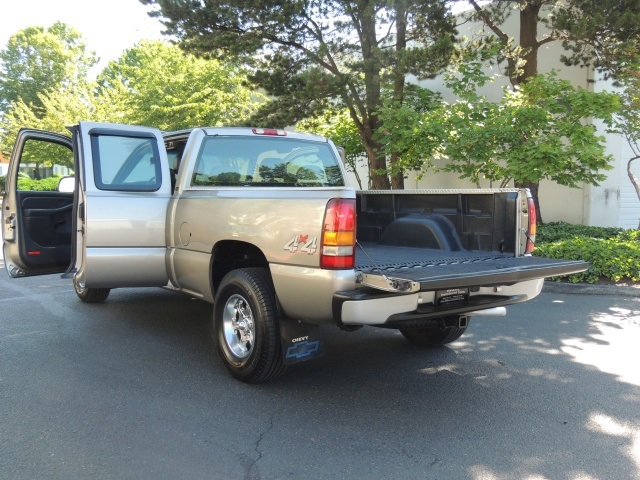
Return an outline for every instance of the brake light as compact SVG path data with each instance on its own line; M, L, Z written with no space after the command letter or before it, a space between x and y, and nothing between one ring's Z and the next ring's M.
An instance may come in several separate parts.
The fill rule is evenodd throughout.
M325 212L321 244L320 267L326 269L349 269L354 267L355 263L356 220L355 205L355 199L331 199L327 204Z
M257 135L261 135L282 136L286 136L287 134L285 130L277 129L259 128L255 128L251 130L253 131L252 132Z
M535 240L537 229L537 214L535 204L533 197L529 196L528 199L528 229L526 246L525 250L525 254L529 254L533 252L535 248Z

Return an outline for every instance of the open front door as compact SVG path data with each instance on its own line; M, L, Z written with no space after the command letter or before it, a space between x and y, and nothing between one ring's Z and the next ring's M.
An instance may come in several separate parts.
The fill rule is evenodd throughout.
M23 129L19 133L11 156L9 171L6 178L5 195L2 207L2 222L3 252L5 267L11 277L16 277L63 272L69 268L72 257L74 191L72 179L71 184L72 188L65 191L59 191L60 179L74 174L75 168L71 137L44 131ZM70 180L66 179L63 184Z

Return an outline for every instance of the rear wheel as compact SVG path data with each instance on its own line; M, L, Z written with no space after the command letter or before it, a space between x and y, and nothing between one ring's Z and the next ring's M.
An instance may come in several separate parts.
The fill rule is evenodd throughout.
M74 278L73 281L74 288L78 297L85 303L101 303L105 301L108 297L110 293L110 288L86 288L85 286L78 282L77 278Z
M464 326L435 327L422 329L418 328L400 328L400 331L405 338L414 345L422 347L438 347L452 342L460 338L467 328L468 324Z
M282 359L279 325L275 294L269 272L263 268L247 268L230 271L221 281L214 304L214 334L218 350L225 366L233 376L247 383L256 383L273 379L281 375L286 369Z

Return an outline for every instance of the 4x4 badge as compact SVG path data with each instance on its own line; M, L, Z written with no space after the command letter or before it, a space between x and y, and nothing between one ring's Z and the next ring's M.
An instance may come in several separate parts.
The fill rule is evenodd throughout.
M317 237L310 237L310 235L305 235L299 234L294 237L288 242L284 246L284 250L287 250L291 253L295 253L299 251L302 253L306 253L310 255L316 253L317 249Z

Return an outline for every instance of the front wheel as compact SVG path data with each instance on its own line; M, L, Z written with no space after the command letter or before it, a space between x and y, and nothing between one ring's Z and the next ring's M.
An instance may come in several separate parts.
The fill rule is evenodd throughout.
M88 303L101 303L106 300L110 293L110 288L87 288L83 285L78 282L77 278L74 278L73 281L74 288L77 295L83 302Z
M282 359L279 324L275 294L269 272L263 268L248 268L231 271L222 279L215 299L213 320L214 334L218 351L225 366L233 376L247 383L256 383L273 379L281 375L286 369Z
M421 329L417 328L400 328L400 331L405 338L411 343L420 347L438 347L452 342L460 338L467 328L468 324L464 326L452 326L443 328L437 327Z

